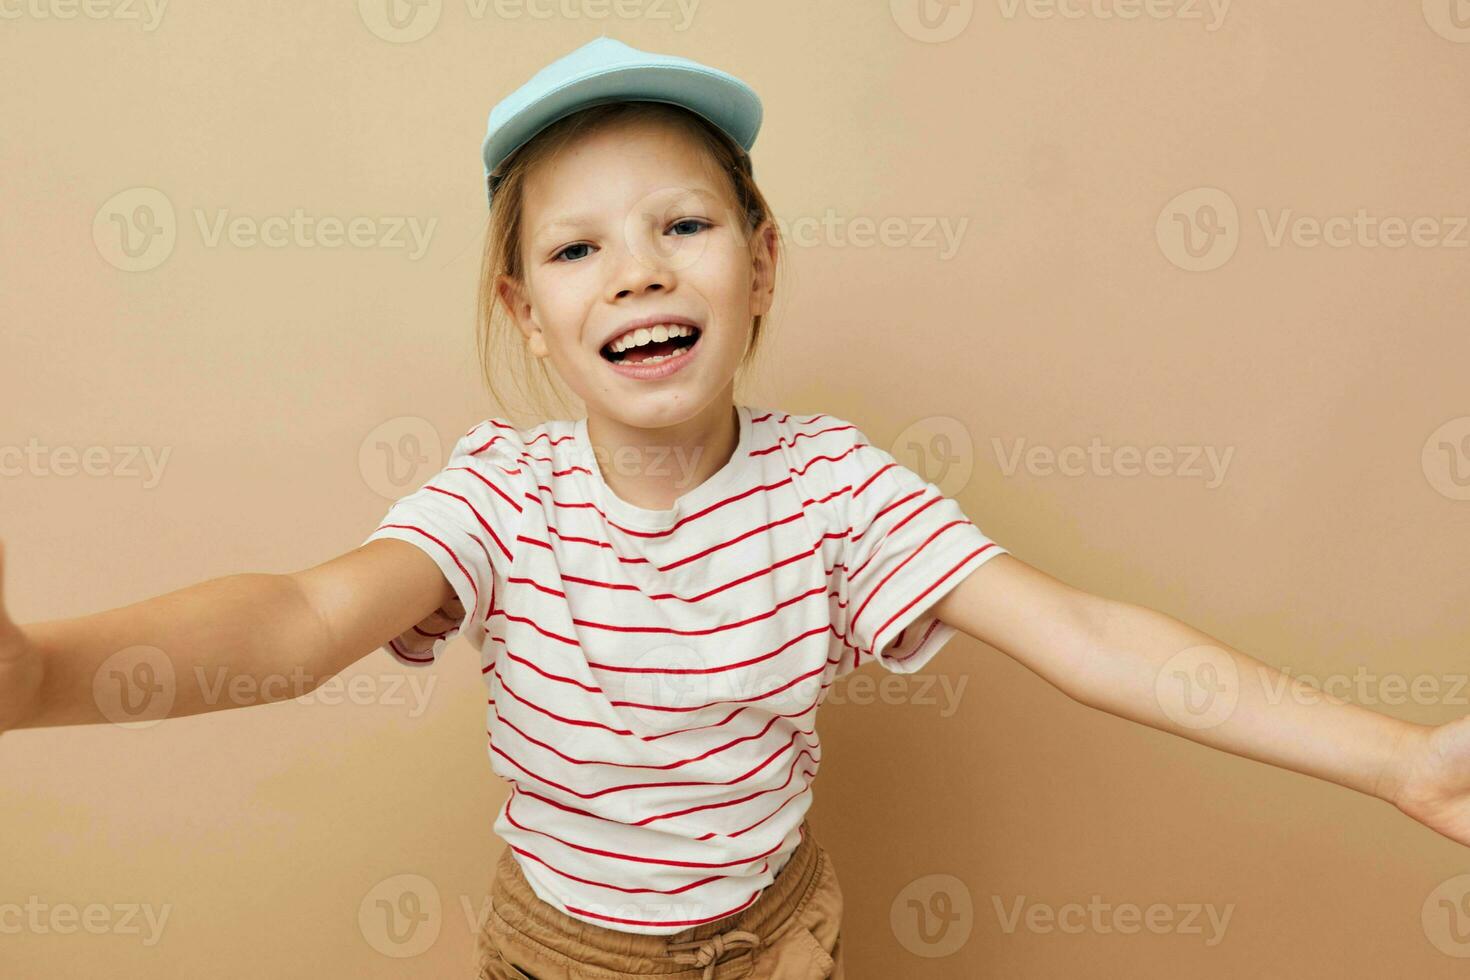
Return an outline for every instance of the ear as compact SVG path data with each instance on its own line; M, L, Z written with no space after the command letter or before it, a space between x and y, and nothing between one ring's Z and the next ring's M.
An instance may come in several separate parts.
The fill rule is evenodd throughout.
M526 340L532 354L537 357L545 357L549 352L535 312L527 298L528 292L523 283L505 274L496 277L495 288L500 301L509 312L517 328Z
M779 245L774 224L767 218L750 235L750 252L752 264L752 282L751 303L753 315L765 315L770 309L774 298L776 261Z

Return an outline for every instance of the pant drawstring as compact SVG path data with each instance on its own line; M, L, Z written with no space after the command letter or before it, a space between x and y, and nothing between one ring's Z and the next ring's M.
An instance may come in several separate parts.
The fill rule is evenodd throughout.
M726 951L743 945L757 950L762 944L761 938L755 933L737 929L718 934L708 939L668 944L668 950L676 962L687 963L704 967L703 980L713 980L717 963Z

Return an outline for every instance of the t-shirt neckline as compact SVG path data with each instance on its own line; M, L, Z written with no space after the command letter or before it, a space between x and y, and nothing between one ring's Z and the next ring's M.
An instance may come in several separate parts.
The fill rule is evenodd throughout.
M609 517L644 530L659 530L668 528L681 518L713 502L716 495L729 487L744 468L750 448L752 425L750 408L738 402L735 406L739 425L738 441L730 457L721 468L698 485L676 498L669 509L657 510L639 507L618 497L605 481L596 455L591 449L587 434L587 416L577 419L574 428L574 444L590 474L590 481L599 503ZM665 463L681 471L684 464L669 454Z

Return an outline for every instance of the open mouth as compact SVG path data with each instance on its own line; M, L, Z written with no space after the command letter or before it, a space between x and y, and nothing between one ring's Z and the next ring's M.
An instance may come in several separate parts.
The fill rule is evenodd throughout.
M671 337L662 341L650 339L647 343L635 346L631 346L619 351L614 349L611 343L602 347L600 353L603 358L613 363L650 365L682 356L698 342L702 335L701 328L691 326L692 334Z

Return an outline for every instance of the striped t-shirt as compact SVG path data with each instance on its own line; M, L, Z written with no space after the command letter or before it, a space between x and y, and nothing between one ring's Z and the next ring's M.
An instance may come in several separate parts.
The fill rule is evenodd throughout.
M918 671L957 631L930 612L934 602L1003 548L987 538L954 501L841 419L738 405L739 443L725 466L661 511L632 506L611 492L601 473L618 459L590 451L585 417L518 430L502 418L485 419L458 440L443 471L395 503L369 539L391 537L417 544L438 564L466 610L463 621L421 654L391 642L388 649L404 663L430 664L461 631L477 650L488 691L487 749L492 769L511 785L494 823L538 897L574 918L630 933L670 934L738 912L753 902L797 847L822 754L816 712L833 680L876 658L890 672Z

